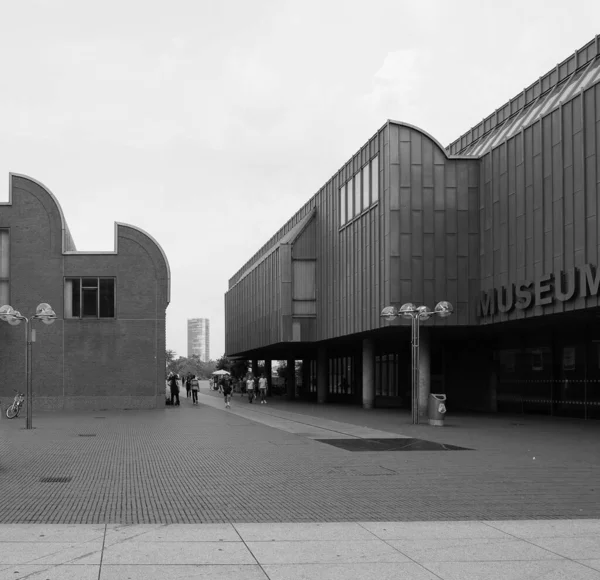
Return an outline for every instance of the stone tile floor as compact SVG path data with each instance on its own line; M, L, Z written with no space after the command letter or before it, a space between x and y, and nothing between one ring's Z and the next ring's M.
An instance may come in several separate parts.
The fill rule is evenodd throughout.
M80 525L7 524L0 527L0 579L57 580L173 580L177 579L264 580L392 580L403 579L426 580L510 580L541 579L600 580L600 520L521 521L385 522L260 524L253 523L182 525L132 525L110 524Z

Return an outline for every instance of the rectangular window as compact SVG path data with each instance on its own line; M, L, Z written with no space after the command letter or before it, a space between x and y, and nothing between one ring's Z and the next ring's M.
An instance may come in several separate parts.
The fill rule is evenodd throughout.
M346 187L345 185L340 188L340 225L344 225L346 222Z
M354 215L354 199L353 182L352 178L347 184L347 211L348 221L352 219Z
M8 229L0 229L0 306L9 304L9 233Z
M378 157L375 157L371 162L371 203L378 201L379 185L379 172Z
M66 318L115 318L115 278L107 278L87 277L85 278L67 278L65 281L65 306L64 310Z
M369 174L369 165L367 165L361 170L362 184L362 206L363 210L368 208L370 204L370 200L369 195L370 191Z
M361 179L360 172L353 177L354 182L355 200L355 215L359 215L361 212Z

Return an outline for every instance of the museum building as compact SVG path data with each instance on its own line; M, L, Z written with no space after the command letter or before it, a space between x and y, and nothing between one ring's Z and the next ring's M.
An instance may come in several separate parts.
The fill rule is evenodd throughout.
M9 304L27 318L35 313L38 303L49 303L56 313L56 321L49 326L33 321L36 337L32 347L32 371L33 409L119 409L164 407L166 355L165 340L165 316L170 297L170 273L168 261L161 247L149 234L134 226L116 222L114 251L99 252L77 251L60 205L50 190L36 180L22 175L10 174L8 202L0 203L0 306ZM0 324L0 400L3 409L12 401L15 389L25 393L26 336L24 326L11 326L3 320Z
M301 384L288 395L381 407L411 407L410 320L386 321L379 316L383 307L411 303L433 307L442 299L453 303L455 313L447 319L433 318L421 324L421 381L429 392L446 393L448 410L541 414L600 419L600 219L600 39L596 37L447 147L419 127L389 119L273 237L230 279L225 299L226 355L251 360L256 370L259 360L304 361Z

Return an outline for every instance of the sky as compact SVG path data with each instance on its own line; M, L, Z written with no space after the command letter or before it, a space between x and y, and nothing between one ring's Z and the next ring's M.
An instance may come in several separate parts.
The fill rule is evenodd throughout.
M259 0L213 1L193 0L105 0L95 3L78 0L23 0L1 4L0 70L0 174L5 176L0 201L8 201L8 172L23 173L43 182L59 200L79 251L113 251L115 221L136 225L151 234L163 247L171 267L171 302L167 310L167 348L187 356L187 318L210 318L212 359L224 354L224 297L230 277L388 120L393 119L419 126L446 146L600 33L600 1L554 0L451 1Z

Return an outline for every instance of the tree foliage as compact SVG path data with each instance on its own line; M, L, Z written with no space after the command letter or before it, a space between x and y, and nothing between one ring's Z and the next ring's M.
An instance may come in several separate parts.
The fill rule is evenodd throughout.
M216 369L216 361L203 362L197 354L190 357L181 357L175 358L175 352L167 350L166 352L167 364L167 374L176 373L183 376L194 374L200 379L208 379Z

